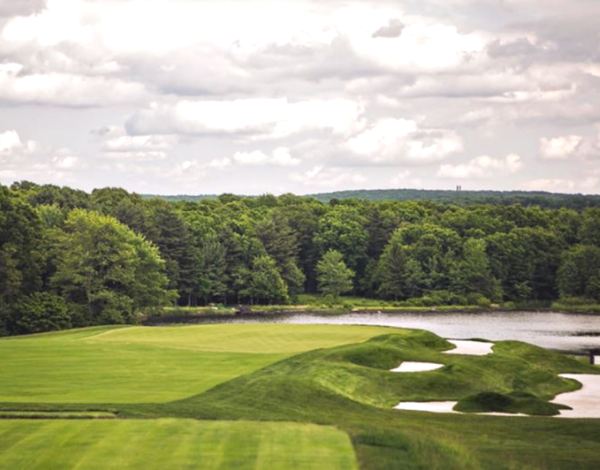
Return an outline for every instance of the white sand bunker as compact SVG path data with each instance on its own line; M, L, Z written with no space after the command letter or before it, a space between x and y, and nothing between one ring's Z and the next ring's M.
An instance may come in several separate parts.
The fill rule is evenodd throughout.
M470 355L481 356L490 354L495 343L467 340L447 340L451 343L456 346L453 350L443 351L443 353L448 354L453 354Z
M569 406L573 410L560 410L559 417L572 418L600 418L600 375L586 374L560 374L561 377L573 379L579 382L583 385L581 389L571 392L560 394L555 397L552 402Z
M451 413L466 414L453 409L458 402L456 401L432 401L430 402L401 402L393 408L393 409L412 411L420 411L436 413ZM494 416L501 416L512 417L516 416L521 417L529 415L518 413L492 412L482 412L478 413L468 413L471 414Z
M442 368L444 366L443 364L424 362L418 362L404 361L397 367L390 370L393 372L417 372L430 371Z
M399 410L422 411L438 413L458 413L452 409L454 408L458 401L432 401L430 402L401 402L393 408Z

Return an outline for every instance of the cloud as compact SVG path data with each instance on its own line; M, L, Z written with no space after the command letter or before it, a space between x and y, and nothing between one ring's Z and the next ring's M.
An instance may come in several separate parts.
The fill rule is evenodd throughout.
M20 137L16 130L7 130L0 133L0 156L13 157L17 157L20 155L25 155L33 153L38 146L36 142L32 140L22 142Z
M592 0L485 0L425 0L418 2L317 2L310 0L287 2L218 2L113 0L0 0L0 102L4 124L16 134L0 134L0 157L3 176L54 175L63 183L76 174L84 184L143 186L153 191L181 188L168 179L186 178L185 188L215 191L274 188L273 177L287 167L309 187L327 189L327 177L333 184L357 186L368 170L370 186L387 186L393 180L406 187L421 177L423 187L439 184L436 172L479 178L502 173L502 182L488 181L491 185L522 188L524 180L548 182L557 179L579 183L594 170L600 154L600 141L594 126L600 123L600 57L598 49L599 2ZM539 144L539 158L528 161L526 171L514 171L502 156L510 150L522 156L532 152L531 144ZM205 178L199 177L227 170L227 178ZM252 177L248 180L249 165L264 165ZM276 179L278 185L301 183ZM119 124L98 129L104 123Z
M230 158L226 157L218 159L213 159L208 163L208 167L212 168L223 169L228 167L231 166L232 162Z
M17 131L13 130L0 131L0 178L9 180L26 179L37 181L62 180L68 174L82 167L80 159L67 147L57 148L47 145L43 145L34 140L23 140Z
M130 134L161 134L166 133L196 135L234 135L270 139L284 138L297 133L308 131L325 131L337 134L346 134L357 127L363 109L359 103L345 99L332 99L328 100L316 99L291 102L284 98L258 98L248 99L213 101L202 101L182 100L172 105L155 105L134 114L125 125Z
M30 103L76 107L85 106L103 106L119 103L130 103L138 101L145 96L145 90L143 85L137 83L127 82L111 78L86 76L66 73L53 72L45 73L26 73L22 65L17 63L0 64L0 101L15 103Z
M6 154L11 152L22 147L22 143L18 134L15 130L8 130L0 133L0 154Z
M322 165L317 165L305 171L294 173L290 175L290 180L297 182L305 186L316 188L324 188L328 189L344 187L345 188L357 188L366 183L367 179L365 176L359 173L345 169L341 169L336 167L331 167L327 168Z
M297 158L292 157L288 148L284 147L278 147L269 155L258 150L247 152L236 152L233 157L233 161L241 165L257 166L260 165L289 166L295 166L300 164L301 160Z
M177 136L171 135L126 135L124 130L116 126L109 126L93 131L93 133L105 139L102 145L103 154L106 158L111 159L138 161L142 161L163 160L167 158L169 150L178 142Z
M547 159L557 159L555 160L567 159L575 154L582 141L583 137L576 135L569 135L552 138L540 138L540 154L542 158Z
M528 181L525 186L528 190L541 191L562 192L571 193L575 192L582 193L597 193L600 188L600 178L593 176L577 180L562 178L541 178Z
M446 129L439 129L421 128L416 121L408 119L385 118L377 121L347 141L344 147L358 157L363 163L380 164L385 164L403 162L413 164L423 164L442 160L461 151L463 147L462 139L456 132Z
M10 17L18 15L28 15L40 11L46 5L46 0L0 0L0 17Z
M572 158L593 160L600 158L600 127L597 127L597 131L596 135L586 136L572 135L560 136L552 138L541 138L539 151L541 158L551 160L566 160Z
M485 155L474 158L466 163L456 164L445 164L441 165L437 173L437 177L457 179L480 178L487 178L495 176L502 173L509 174L515 173L521 169L522 165L521 157L516 154L510 154L503 158L495 158Z
M401 35L404 28L404 24L398 19L390 19L387 25L380 28L373 33L372 37L375 38L381 37L382 38L395 38Z

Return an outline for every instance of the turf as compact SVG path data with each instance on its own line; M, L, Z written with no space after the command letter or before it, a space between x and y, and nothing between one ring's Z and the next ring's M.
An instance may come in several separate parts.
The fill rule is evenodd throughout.
M198 396L152 408L140 406L127 412L140 416L151 416L156 413L198 418L291 420L335 425L350 433L362 468L595 468L600 464L600 420L563 420L539 417L526 418L465 415L440 415L392 410L391 406L401 400L457 400L487 391L518 397L508 411L546 414L557 411L552 406L540 406L557 393L574 388L573 383L556 376L559 371L600 372L571 358L523 343L502 341L496 344L494 354L481 357L453 356L440 353L449 346L447 342L426 331L400 335L386 335L361 343L301 354L220 385ZM402 360L414 360L419 356L428 361L444 363L444 368L427 373L397 374L387 370ZM495 404L480 400L480 405L491 407L483 411L493 411Z
M390 330L382 327L350 327L327 325L260 325L248 324L226 325L221 324L184 327L132 327L124 328L102 327L0 340L0 402L31 403L149 403L175 400L199 393L225 381L253 371L302 351L361 341Z
M175 419L152 420L113 420L109 421L87 420L24 420L0 421L0 468L13 469L64 469L69 468L94 469L146 469L189 468L218 469L225 468L248 469L356 469L355 455L348 435L332 427L291 423L215 422Z
M570 468L600 468L600 420L562 419L547 417L497 417L468 414L437 414L392 410L398 401L458 400L466 411L508 411L544 415L556 413L556 407L547 403L554 395L577 388L576 382L559 378L558 373L600 373L599 369L564 355L516 341L496 342L493 354L478 357L442 354L452 345L432 333L399 329L314 325L229 325L187 327L94 329L0 341L0 393L11 387L34 398L12 403L0 396L0 409L18 411L113 411L120 420L0 420L0 430L4 423L23 423L23 431L11 428L0 434L0 447L22 435L22 450L0 450L0 455L17 455L21 462L0 462L0 468L31 468L46 454L49 463L60 462L62 467L106 468L115 462L120 468L153 467L172 468L203 467L242 468L247 459L253 468L304 468L298 462L288 460L292 449L302 448L303 437L283 431L292 422L335 427L349 436L361 469L425 468L462 469ZM431 372L401 374L388 371L404 360L442 363L445 367ZM34 388L45 386L44 376L51 373L57 400L52 403L38 398L47 396ZM318 451L301 462L321 468L337 468L322 458ZM74 385L61 378L61 372L52 369L72 360ZM116 359L123 360L130 374L115 382ZM168 391L176 398L146 402L137 395L157 396ZM19 370L42 374L43 379L22 375L27 379L14 386ZM64 428L27 428L37 423L67 423ZM352 452L332 450L324 452L346 460ZM317 437L305 447L314 449L324 437ZM3 360L10 355L20 365L12 367ZM220 426L232 426L233 422L250 426L241 430ZM108 396L119 399L134 397L130 402L99 399ZM108 362L90 362L92 352ZM89 378L93 386L80 387L82 377ZM158 378L148 372L164 366ZM70 426L92 426L75 433ZM78 388L75 401L69 396L72 387ZM66 461L71 453L79 455L74 462ZM353 459L339 464L344 468L352 466ZM91 458L77 453L89 450ZM211 361L223 360L211 368Z

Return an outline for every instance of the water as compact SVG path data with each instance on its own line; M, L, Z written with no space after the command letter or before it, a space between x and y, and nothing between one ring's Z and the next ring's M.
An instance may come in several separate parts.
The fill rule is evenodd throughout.
M298 314L275 316L243 318L224 318L222 322L246 323L251 322L266 322L300 324L350 324L373 325L422 329L428 330L446 338L483 338L491 340L518 340L528 342L543 347L562 351L583 352L600 347L600 315L570 314L554 312L491 312L489 313L354 313L335 316L328 315Z

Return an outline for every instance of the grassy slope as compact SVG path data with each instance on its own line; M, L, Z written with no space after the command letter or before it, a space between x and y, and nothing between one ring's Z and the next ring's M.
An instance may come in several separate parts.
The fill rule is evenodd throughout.
M0 468L13 469L62 469L75 467L89 469L143 469L192 468L214 469L221 468L252 469L352 469L356 467L355 455L347 435L335 428L293 423L214 422L174 419L152 420L87 421L75 420L22 420L0 421Z
M155 328L144 327L112 328L102 327L0 340L0 402L93 403L110 403L161 402L178 399L199 393L225 381L260 368L301 351L359 341L390 330L385 328L329 326L249 325L209 325Z
M453 356L439 353L449 344L432 334L419 332L407 336L387 335L361 344L305 353L220 385L198 396L152 408L137 407L128 411L144 415L163 414L216 419L244 419L293 420L336 425L350 433L362 465L366 468L542 468L596 468L600 460L600 423L596 420L560 420L549 418L532 418L447 415L394 411L391 406L401 400L433 400L460 399L485 390L506 393L516 391L534 394L540 402L561 391L577 388L576 384L556 377L559 371L598 372L589 366L555 353L522 343L512 342L497 343L494 354L486 357ZM438 371L412 374L397 374L386 371L404 359L418 359L445 363L446 367ZM534 408L519 411L541 411Z

